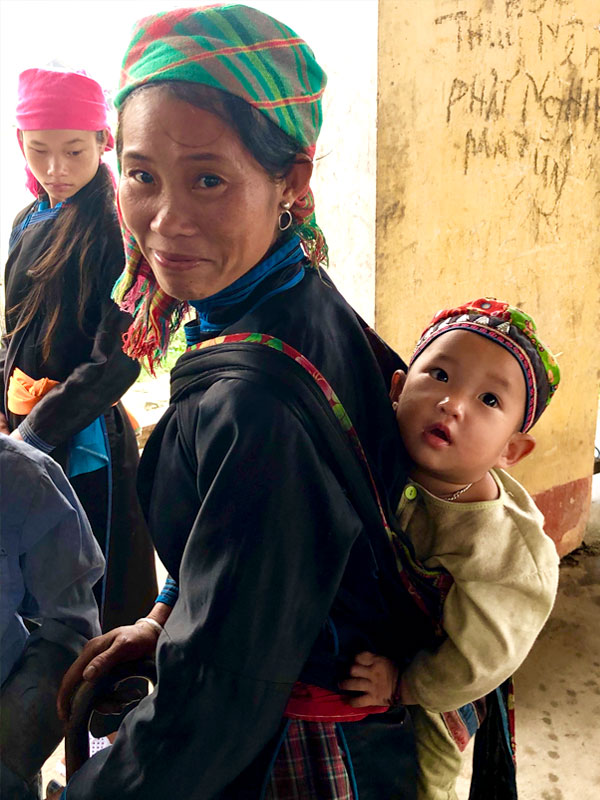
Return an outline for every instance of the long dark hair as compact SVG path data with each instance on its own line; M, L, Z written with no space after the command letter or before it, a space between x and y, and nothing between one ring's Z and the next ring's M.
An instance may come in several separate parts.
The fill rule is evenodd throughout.
M62 311L66 264L71 259L77 257L79 286L77 321L82 334L87 335L84 324L87 301L99 286L102 278L97 269L92 268L99 251L97 229L102 230L104 221L110 216L115 216L115 191L112 175L107 165L101 163L95 177L64 205L53 226L49 245L29 269L30 287L26 295L10 312L20 318L12 334L25 327L39 314L43 315L46 321L42 344L42 356L45 361L50 354L53 337ZM104 132L98 132L98 141L102 138Z

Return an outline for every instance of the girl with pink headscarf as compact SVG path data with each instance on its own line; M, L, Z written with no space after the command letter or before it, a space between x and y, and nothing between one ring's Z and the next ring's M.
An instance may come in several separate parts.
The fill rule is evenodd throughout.
M26 159L27 185L36 199L18 214L14 222L5 273L5 322L0 353L0 431L48 453L63 467L83 505L107 562L105 577L94 587L104 631L142 616L156 593L153 553L136 497L137 444L133 430L119 400L139 374L138 364L122 352L122 336L131 319L114 304L109 293L124 264L123 246L116 213L114 181L109 168L100 159L113 145L104 94L99 84L84 74L29 68L19 76L17 119L19 145Z

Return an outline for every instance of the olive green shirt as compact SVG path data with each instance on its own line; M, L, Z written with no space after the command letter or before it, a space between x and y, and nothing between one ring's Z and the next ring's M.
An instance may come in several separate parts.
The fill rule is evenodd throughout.
M436 651L420 651L402 676L418 702L426 710L437 712L454 710L487 694L512 675L526 657L552 609L558 585L558 558L553 541L544 533L542 515L525 489L503 470L493 470L492 474L500 488L497 500L468 503L444 501L414 482L406 486L397 511L397 521L412 541L417 557L428 567L444 567L455 578L443 607L443 625L447 638Z

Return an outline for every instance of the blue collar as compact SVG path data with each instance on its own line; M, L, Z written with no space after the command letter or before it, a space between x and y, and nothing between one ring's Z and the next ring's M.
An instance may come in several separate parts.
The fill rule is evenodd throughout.
M239 319L242 314L248 313L258 307L270 297L286 290L300 282L304 276L304 253L298 236L294 235L277 249L229 286L208 298L190 301L190 305L195 309L198 315L198 324L189 324L184 328L188 345L195 344L202 339L201 333L219 332ZM254 304L240 312L239 305L248 299L267 277L285 268L300 263L300 269L287 280L266 294L261 294ZM228 308L232 306L230 315L222 313Z
M49 200L46 196L45 198L39 200L35 212L50 211L57 213L61 208L66 201L62 201L58 203L52 208L51 208Z

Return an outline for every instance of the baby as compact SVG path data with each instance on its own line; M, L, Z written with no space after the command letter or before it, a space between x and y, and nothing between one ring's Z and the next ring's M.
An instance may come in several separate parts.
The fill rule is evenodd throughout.
M446 637L437 650L420 652L400 677L392 661L370 653L360 653L341 688L363 693L350 702L358 707L399 702L409 706L416 734L419 763L419 800L456 799L455 782L461 766L461 752L473 731L456 726L455 710L488 694L510 677L525 658L551 611L558 583L558 559L553 541L543 533L543 517L524 488L504 471L532 452L535 442L529 432L550 401L559 383L559 369L552 354L539 340L533 320L521 310L487 297L437 314L421 336L411 360L408 373L395 372L390 393L402 437L414 466L396 512L396 523L410 539L418 559L428 568L445 568L454 579L444 603L442 623Z

